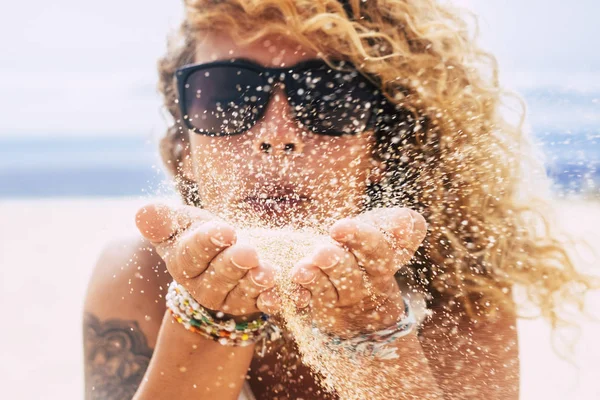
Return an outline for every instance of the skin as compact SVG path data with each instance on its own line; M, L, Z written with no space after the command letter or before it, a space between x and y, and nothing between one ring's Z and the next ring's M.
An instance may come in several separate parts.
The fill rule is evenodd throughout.
M215 138L192 133L183 173L197 182L204 208L182 207L176 209L153 203L137 211L136 224L145 241L127 245L102 258L91 281L85 311L97 318L93 338L102 337L101 321L115 325L128 321L142 321L142 315L150 316L152 323L128 328L129 333L141 330L149 348L155 348L151 360L143 351L146 374L135 394L136 399L209 395L216 398L237 398L248 369L253 390L258 398L273 398L266 388L277 384L277 377L260 372L275 368L280 362L274 353L259 362L253 362L253 348L227 348L186 331L164 314L164 289L172 277L185 286L200 305L244 320L254 318L261 312L276 314L281 303L274 290L274 266L261 261L255 248L237 242L237 226L248 222L279 226L328 225L332 243L318 248L313 254L297 262L291 272L298 289L293 299L297 307L306 311L324 332L342 337L385 329L403 316L403 304L394 273L412 257L427 233L427 223L419 213L405 208L391 208L377 214L367 212L358 218L367 184L378 168L371 158L373 132L335 138L307 133L290 117L282 90L277 90L262 119L247 133L233 137ZM513 315L501 313L497 321L475 325L459 315L450 327L446 309L440 306L423 328L421 338L414 333L393 343L401 354L400 360L380 361L377 367L384 371L397 371L374 398L397 398L400 392L407 398L468 398L472 395L506 399L518 397L518 367ZM197 48L196 63L242 56L268 66L293 65L316 55L279 36L240 47L224 36L208 36ZM312 393L312 398L326 398L304 366L300 366L286 383L286 393ZM148 277L143 283L141 299L135 296L130 279L141 271ZM301 201L279 201L281 187L293 187ZM120 300L100 301L101 292L110 287L113 293L130 292ZM87 382L98 376L88 349ZM469 335L467 340L456 341L448 333L452 328ZM373 284L377 299L376 305L365 289L364 278ZM107 275L119 264L121 270L111 282ZM273 150L270 154L260 151L262 143L269 143ZM310 185L305 182L332 182L337 185ZM292 142L295 150L291 155L283 149ZM95 396L88 386L88 398ZM182 379L193 383L182 386ZM155 301L144 301L146 295Z
M186 171L198 184L204 209L234 221L243 221L256 218L255 213L242 200L250 193L271 197L270 185L290 186L309 200L287 207L282 205L279 213L267 204L259 204L259 216L278 225L300 225L312 214L314 222L336 221L330 229L331 237L339 243L319 249L314 256L297 265L293 272L295 279L308 291L301 291L300 297L306 301L314 296L330 299L340 297L337 301L342 306L357 305L356 309L366 307L360 302L366 297L358 264L365 265L376 286L387 296L398 292L393 275L407 259L395 261L396 256L375 218L358 225L349 218L339 218L359 214L371 164L371 145L375 139L372 132L351 136L335 137L320 135L302 129L289 115L289 106L281 89L275 92L262 120L244 134L218 138L195 134L190 134L191 150L186 165ZM249 58L267 66L290 66L318 56L281 37L272 37L248 46L236 46L232 40L224 36L209 36L198 45L195 62L202 63L216 59ZM236 244L225 249L218 255L209 251L196 257L212 260L216 272L231 273L231 286L245 271L234 268L235 264L251 268L247 278L252 284L242 283L242 296L251 291L252 295L260 289L250 277L263 276L267 288L273 285L273 272L268 266L260 265L255 250ZM410 242L405 254L410 258L426 234L426 223L418 213L408 210L391 210L388 216L394 223L387 229L393 238ZM193 240L199 240L205 245L209 229L219 243L232 244L235 239L235 228L225 223L211 223L194 236L188 235L180 239L182 247L193 248ZM217 299L207 298L202 304L212 309L220 309L234 315L245 309L246 313L259 311L252 304L246 305L235 296L227 296L232 287L227 286ZM201 263L196 263L198 269L187 271L191 277L199 277L206 270L205 287L193 288L201 298L207 293L206 286L215 287L216 276ZM257 296L257 306L270 313L277 312L277 301L272 290ZM381 323L387 325L398 319L398 310L388 310ZM281 154L285 143L295 143L296 151L289 157ZM352 321L365 317L351 308L347 318ZM262 143L269 143L274 150L268 154L258 151ZM326 181L337 180L337 185L316 185L312 183ZM155 224L151 215L147 221L141 214L145 226ZM162 241L163 237L145 236L154 242ZM174 276L180 277L183 273L174 270ZM407 235L415 235L415 240L407 239ZM335 320L343 327L346 323ZM230 304L223 304L225 297ZM334 260L340 263L332 266ZM225 191L227 201L223 201Z
M276 225L294 225L331 223L343 217L355 215L360 211L361 201L366 190L367 178L376 167L371 156L374 137L372 131L353 136L334 137L315 134L299 125L290 115L290 108L282 87L277 87L262 119L244 134L225 137L212 137L195 134L190 135L191 148L184 160L184 174L197 183L204 208L234 222L260 224L266 221ZM246 58L271 67L281 67L292 66L303 61L318 58L315 53L281 37L270 37L246 46L238 46L228 37L221 35L208 35L197 46L195 62L199 63L236 58ZM278 188L292 188L294 197L305 199L291 205L280 211L266 202L259 204L250 204L243 200L248 197L277 197ZM261 145L267 143L271 148L269 154L261 150ZM294 151L285 152L285 145L294 145Z

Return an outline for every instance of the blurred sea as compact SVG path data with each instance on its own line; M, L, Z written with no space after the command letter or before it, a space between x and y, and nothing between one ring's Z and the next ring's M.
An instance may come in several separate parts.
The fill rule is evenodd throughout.
M160 183L166 178L158 155L156 140L150 140L136 136L116 137L112 135L104 137L99 136L34 138L0 138L0 197L78 197L101 196L141 196L164 189L169 186ZM596 132L586 131L567 133L544 131L535 135L547 158L547 172L554 181L557 191L596 193L600 180L600 173L597 168L600 163L600 135Z
M149 136L125 134L121 136L115 135L49 136L35 135L0 135L0 198L66 197L113 196L142 196L150 194L163 194L168 188L157 148L157 139ZM600 93L594 92L587 93L571 90L545 88L528 90L523 94L528 104L528 116L535 142L539 144L546 160L546 172L553 180L556 192L600 195Z
M61 197L129 196L139 196L155 192L165 177L159 160L157 142L138 136L129 136L119 137L111 136L54 137L44 138L27 137L21 138L0 138L0 198Z

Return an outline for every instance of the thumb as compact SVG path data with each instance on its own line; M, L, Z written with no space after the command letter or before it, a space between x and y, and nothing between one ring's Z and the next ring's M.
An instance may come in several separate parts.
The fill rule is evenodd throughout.
M185 206L175 208L159 203L153 203L141 207L137 212L135 218L136 225L141 234L147 239L155 244L161 243L173 238L177 235L184 231L191 225L196 222L203 222L217 218L207 211L195 207Z

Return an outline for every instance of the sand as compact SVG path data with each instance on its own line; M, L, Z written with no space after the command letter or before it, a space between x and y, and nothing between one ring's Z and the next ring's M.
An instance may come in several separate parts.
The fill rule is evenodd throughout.
M21 399L82 399L83 388L81 331L81 314L84 292L91 269L103 245L114 237L125 237L136 234L133 217L137 208L149 200L145 199L57 199L0 201L0 303L4 311L3 328L0 332L0 398ZM600 323L586 323L577 353L578 371L558 358L550 348L549 329L543 321L522 321L519 326L522 372L522 399L600 399L600 384L597 379L600 374L600 342L593 339L600 337ZM559 216L567 228L588 238L596 248L600 248L600 204L579 201L560 204ZM600 293L590 297L589 310L600 309Z

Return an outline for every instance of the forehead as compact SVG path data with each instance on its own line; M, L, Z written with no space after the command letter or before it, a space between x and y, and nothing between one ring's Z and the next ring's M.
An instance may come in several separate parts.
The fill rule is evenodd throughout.
M266 36L248 44L236 44L234 40L225 33L210 33L202 38L196 48L195 63L203 63L218 60L237 58L244 58L249 59L265 66L274 67L281 67L290 66L306 60L318 58L317 53L286 37L277 35Z

